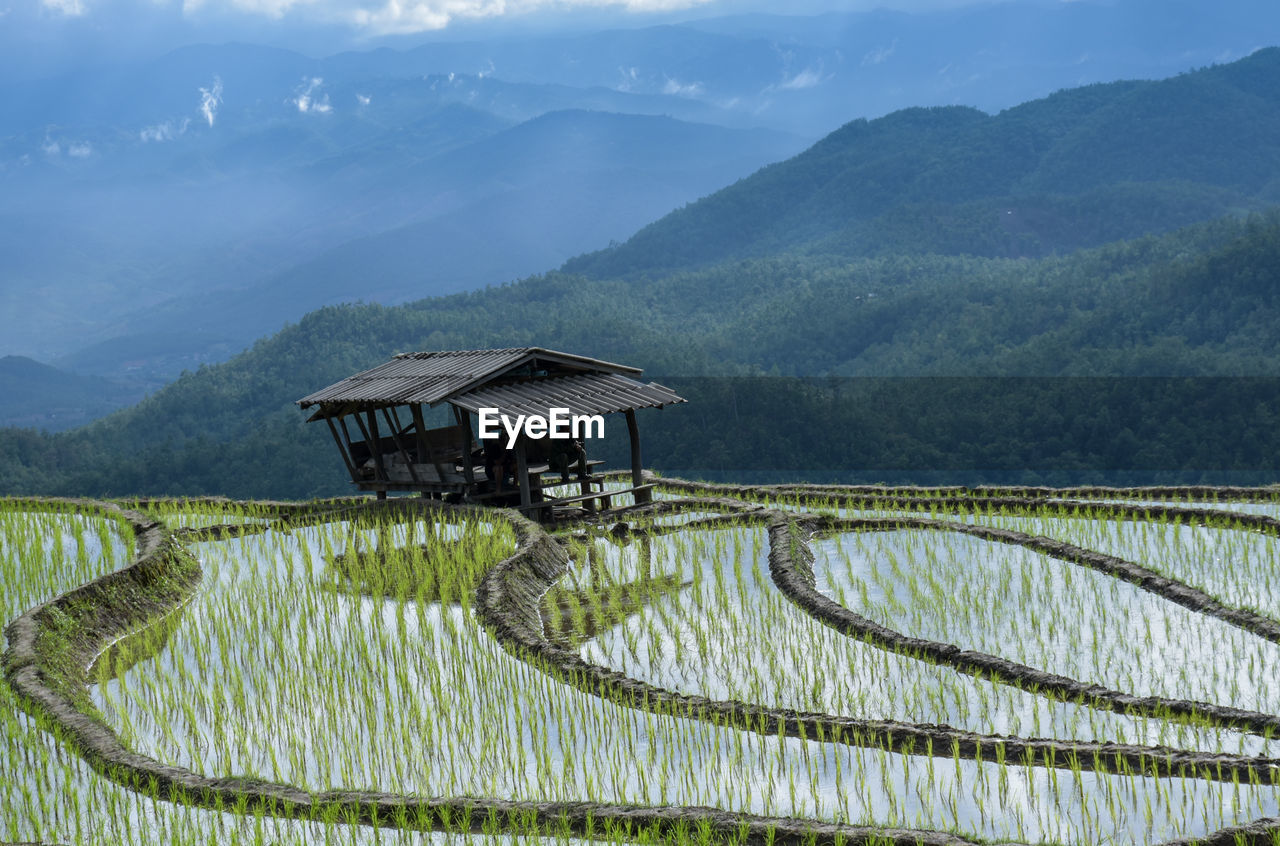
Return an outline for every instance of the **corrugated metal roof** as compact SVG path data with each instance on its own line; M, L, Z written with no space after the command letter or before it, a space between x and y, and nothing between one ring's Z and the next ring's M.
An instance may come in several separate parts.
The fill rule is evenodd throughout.
M643 371L632 367L536 347L402 353L386 363L347 378L296 401L303 408L318 404L369 403L384 404L423 404L432 405L484 382L529 361L538 360L594 371L638 375Z
M472 412L478 412L480 408L497 408L500 413L511 416L536 414L549 417L551 408L567 408L573 414L603 414L635 409L662 406L686 401L664 386L653 383L645 384L618 374L576 374L567 376L532 380L504 385L480 388L452 398L451 403Z

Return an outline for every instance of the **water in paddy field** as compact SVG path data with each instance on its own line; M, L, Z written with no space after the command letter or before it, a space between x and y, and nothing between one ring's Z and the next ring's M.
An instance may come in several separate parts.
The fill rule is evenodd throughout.
M1141 778L897 753L773 736L623 707L572 688L502 649L476 621L469 601L480 575L514 548L499 524L418 522L385 528L339 523L191 545L205 569L204 583L149 654L104 670L91 701L131 746L162 761L213 775L253 775L315 789L349 787L415 793L711 806L760 813L956 831L976 837L1069 842L1157 842L1280 813L1276 789L1193 780ZM567 574L544 599L542 612L563 611L553 633L587 660L676 691L832 714L947 724L979 732L1164 744L1208 751L1276 755L1275 743L1251 735L1115 714L1041 697L874 648L824 627L787 600L771 583L764 528L728 528L578 542ZM1275 711L1267 685L1246 683L1274 674L1273 645L1095 573L1024 550L939 531L842 534L812 541L820 590L885 625L1136 692L1196 691L1211 701ZM467 840L216 814L149 800L102 780L11 706L3 773L34 756L43 762L0 805L21 809L0 824L0 839L73 839L77 817L96 821L85 842L202 842L200 832L216 832L218 842L252 842L260 829L275 842ZM1035 531L1202 578L1227 592L1265 577L1274 558L1273 539L1251 533L1115 521L977 518L983 522L1037 520ZM10 614L126 561L126 547L113 532L95 547L63 527L57 547L85 550L86 561L4 597ZM1232 644L1226 662L1188 640ZM21 531L6 527L0 550L24 549ZM1247 572L1209 564L1249 558ZM1001 588L1008 602L977 602ZM26 559L57 555L46 543ZM667 530L689 517L662 518Z
M1188 609L1119 579L1014 545L937 530L851 533L817 543L819 587L824 593L857 612L902 633L996 655L1025 665L1139 695L1198 700L1268 713L1280 713L1280 693L1261 681L1280 669L1280 646L1218 619ZM1202 538L1199 530L1182 527L1189 545Z
M584 657L669 689L810 711L951 725L976 731L1081 739L1102 738L1255 754L1275 752L1275 745L1237 732L1196 730L1059 703L875 649L827 630L780 597L769 582L763 530L724 530L669 536L653 542L652 561L660 561L692 583L683 595L658 597L646 617L635 617L582 647ZM1210 831L1235 817L1221 809L1239 801L1240 820L1273 813L1274 793L1269 787L1241 794L1203 783L1169 787L1175 781L1020 769L1012 784L1009 768L1001 776L1009 790L991 794L985 773L1002 771L1002 767L841 750L862 775L878 773L877 787L854 797L827 784L818 791L851 804L838 805L847 819L886 822L885 806L896 807L888 822L923 827L951 827L983 836L1078 840L1109 833L1145 841L1197 827ZM608 555L613 567L627 562L634 572L648 572L655 566L638 550ZM1220 809L1195 821L1193 807ZM956 779L938 773L949 766Z

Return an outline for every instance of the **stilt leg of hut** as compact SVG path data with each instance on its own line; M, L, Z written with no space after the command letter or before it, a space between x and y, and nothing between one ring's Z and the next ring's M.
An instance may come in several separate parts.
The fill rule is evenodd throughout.
M634 409L628 409L625 413L630 441L630 452L632 472L632 485L637 488L643 485L643 470L641 448L637 423ZM637 504L651 502L651 489L637 490L634 496Z
M529 507L532 503L529 479L528 466L524 441L520 440L516 442L517 480L520 496L521 513L529 514Z
M345 465L353 481L358 481L359 478L357 470L354 464L342 442L332 418L326 418L326 422L334 440L339 450Z
M474 488L475 482L472 455L472 439L470 419L470 413L457 406L453 406L455 421L459 428L460 440L459 448L463 475L468 491Z

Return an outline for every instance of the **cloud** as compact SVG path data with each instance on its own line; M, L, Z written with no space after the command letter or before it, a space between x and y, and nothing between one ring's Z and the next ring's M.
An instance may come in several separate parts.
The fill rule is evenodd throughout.
M317 91L323 83L322 77L303 78L304 85L295 90L296 96L292 101L300 113L317 113L324 114L332 111L327 92L319 97L315 96Z
M87 141L59 141L46 134L41 146L41 150L48 158L57 158L65 152L68 157L81 159L87 158L94 152L91 143Z
M219 19L240 18L240 24L259 19L286 21L291 25L334 25L354 30L359 37L411 34L440 30L457 21L492 19L510 19L537 12L568 12L606 8L618 9L629 13L668 12L705 5L716 0L110 0L24 0L58 18L107 17L114 15L122 6L180 11L186 20L202 25L211 24Z
M80 0L40 0L43 7L67 17L79 17L85 15L89 8ZM6 15L9 9L6 9Z
M798 90L815 87L823 82L826 78L819 69L807 68L781 83L776 87L783 90Z
M621 79L620 83L616 86L616 90L626 92L632 90L633 85L639 80L639 69L633 66L625 67L620 66L618 69Z
M898 40L896 37L888 47L879 47L866 53L861 62L861 66L879 65L891 57L896 50L898 44Z
M455 20L507 17L549 8L560 9L609 6L618 7L636 13L670 11L702 5L712 0L388 0L372 5L362 0L355 0L342 17L350 24L376 35L406 34L443 29ZM299 0L257 0L262 3L293 4ZM327 0L315 0L316 5L323 5ZM231 0L238 3L246 0Z
M361 107L368 106L371 102L371 96L358 93L355 95L358 102Z
M212 87L208 89L199 86L201 97L200 110L210 128L214 126L217 110L222 102L223 87L220 77L215 75Z
M190 118L185 118L175 126L173 122L168 121L141 129L139 134L141 142L163 142L171 140L185 133L190 123Z
M762 89L761 93L766 95L781 91L796 91L815 87L832 78L833 74L824 73L821 64L815 67L809 67L788 77L785 71L781 82L771 84Z
M674 78L667 77L661 93L668 95L674 95L684 97L698 97L703 93L704 87L701 82L683 83Z

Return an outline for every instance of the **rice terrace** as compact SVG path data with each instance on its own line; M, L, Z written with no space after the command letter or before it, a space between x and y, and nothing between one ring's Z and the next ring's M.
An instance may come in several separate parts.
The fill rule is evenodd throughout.
M435 842L540 843L1273 843L1280 839L1280 695L1269 682L1280 668L1279 503L1270 489L976 489L713 485L647 476L653 499L542 525L511 509L368 497L299 503L190 500L4 499L0 563L6 588L5 733L0 840L18 842L189 843Z

